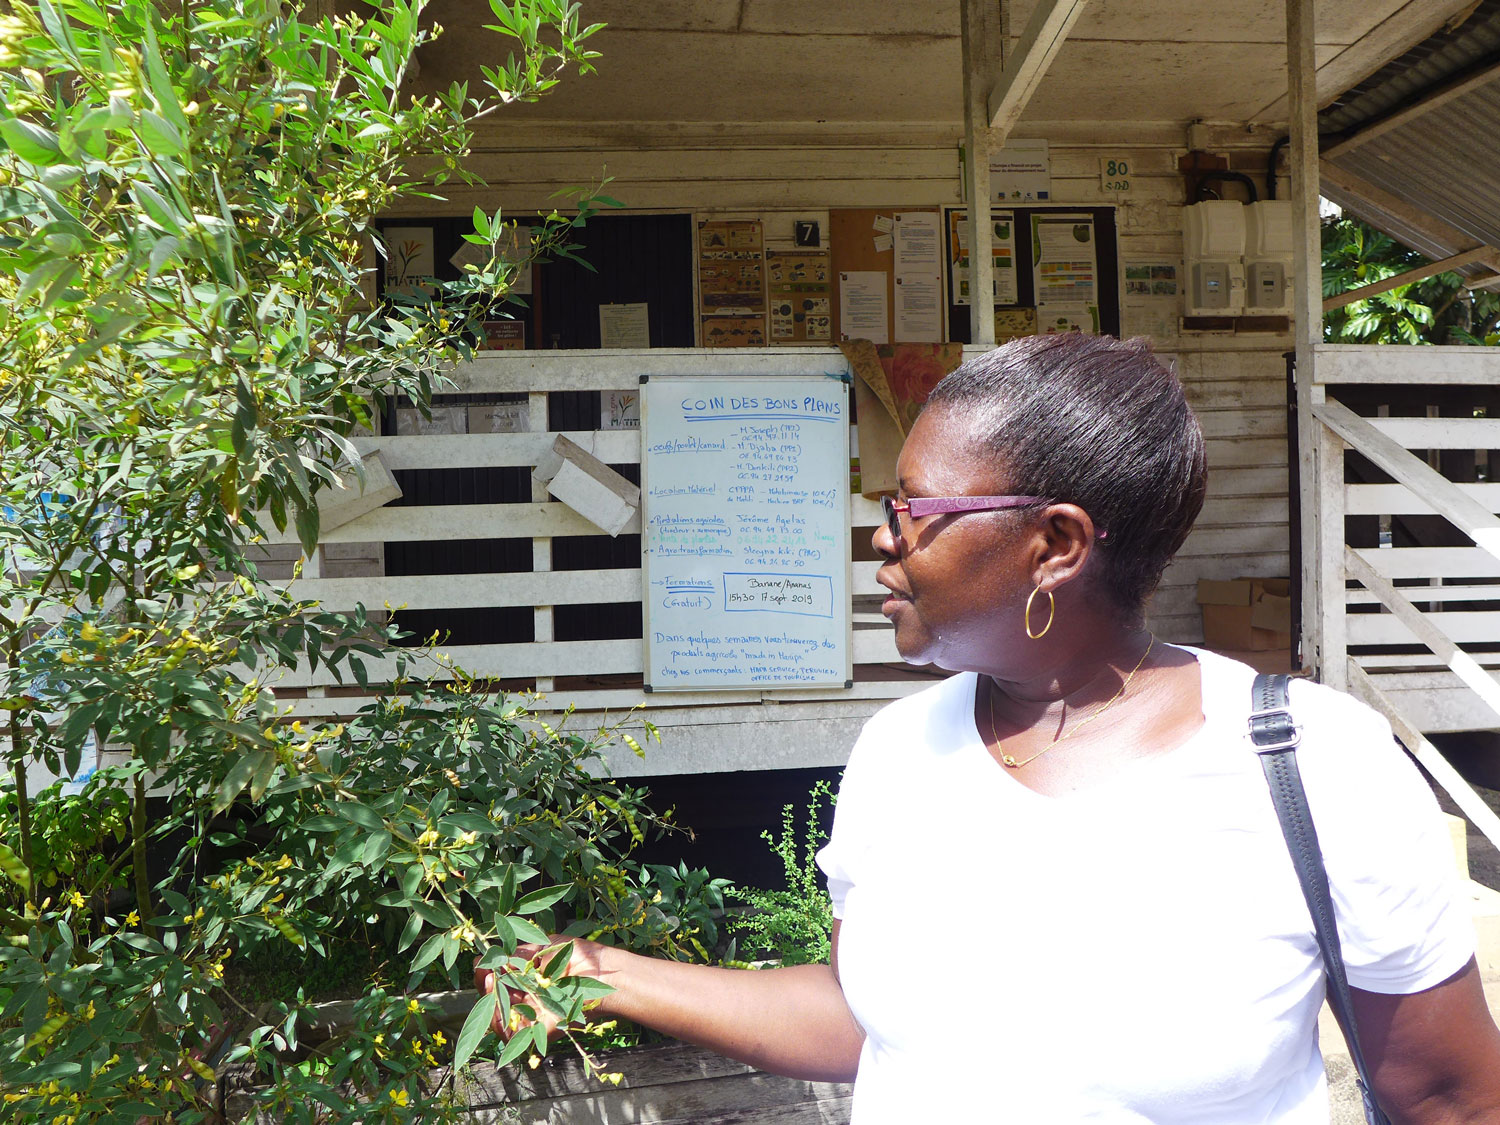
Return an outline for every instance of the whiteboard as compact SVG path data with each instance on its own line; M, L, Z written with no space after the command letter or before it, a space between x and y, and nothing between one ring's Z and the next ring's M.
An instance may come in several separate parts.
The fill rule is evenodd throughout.
M652 377L642 380L642 531L646 691L766 687L845 687L851 680L850 648L849 387L841 378L824 376Z

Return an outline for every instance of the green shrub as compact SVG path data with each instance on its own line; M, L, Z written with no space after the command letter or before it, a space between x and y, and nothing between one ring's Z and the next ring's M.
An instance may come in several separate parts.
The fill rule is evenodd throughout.
M799 852L793 804L785 804L779 838L768 831L761 833L783 866L786 889L734 888L730 897L746 905L744 912L735 916L732 926L742 959L768 958L786 965L826 963L831 955L832 909L815 857L827 837L821 826L820 809L825 800L831 806L835 799L828 783L821 781L811 787Z
M511 286L500 217L475 210L473 242L487 260L450 282L374 307L362 295L361 241L396 200L462 176L473 125L507 103L534 98L592 58L576 5L559 0L493 0L497 49L482 93L459 86L419 101L405 91L414 50L433 36L424 0L383 0L337 18L314 19L274 0L214 0L174 6L143 0L0 0L0 720L12 788L0 803L0 1089L5 1121L209 1121L216 1068L243 1059L260 1067L259 1107L278 1122L444 1121L452 1110L428 1082L433 1061L463 1062L482 1046L493 1006L510 1007L503 987L448 1044L408 989L468 986L474 957L569 1017L603 987L512 956L554 926L674 957L698 955L688 928L715 892L696 876L677 902L631 857L636 844L663 825L637 791L600 777L600 749L642 723L581 732L543 720L531 699L501 698L428 653L392 646L393 632L363 609L336 614L258 579L256 545L290 527L307 553L320 542L319 493L361 465L353 437L387 402L404 397L425 409L435 383ZM349 1027L304 1059L313 979L285 968L304 955L365 972ZM289 670L309 670L380 697L348 721L292 713L274 685ZM574 212L543 219L531 249L540 256L571 256L569 236L606 198L583 191ZM28 790L29 766L71 777L94 745L111 754L80 797ZM360 969L342 945L367 932L382 953ZM520 1034L504 1058L547 1043Z

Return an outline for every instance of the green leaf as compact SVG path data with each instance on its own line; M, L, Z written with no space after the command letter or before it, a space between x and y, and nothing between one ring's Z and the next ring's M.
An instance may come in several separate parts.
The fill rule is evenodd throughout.
M305 553L311 555L318 545L320 526L320 512L316 503L298 504L295 516L295 523L299 541Z
M148 15L144 22L144 58L153 96L176 130L186 131L189 127L187 119L183 112L177 93L169 78L155 32L155 20Z
M510 916L506 920L515 933L516 939L521 942L536 944L546 944L549 939L548 935L533 923L523 917ZM499 921L497 917L496 921L497 925Z
M533 914L554 904L567 895L572 887L563 885L539 889L522 896L511 909L512 914Z
M55 163L63 159L58 138L56 134L36 124L15 118L0 120L0 134L11 149L23 160L35 165L44 166Z
M4 843L0 843L0 872L22 888L23 892L29 893L31 885L31 874L29 869L15 852Z
M169 201L149 185L137 181L132 187L132 193L149 218L165 230L175 235L180 235L182 230L181 217ZM151 258L153 275L157 267L157 249L153 248ZM178 244L175 238L172 242L174 251Z
M272 751L263 751L261 757L261 761L257 764L250 782L250 796L252 801L260 801L263 797L272 777L278 760L276 754Z
M409 917L398 940L397 950L402 951L411 945L420 935L423 925L423 918L415 910Z
M530 1048L532 1040L528 1032L518 1032L509 1040L497 1061L498 1066L503 1067L516 1060Z
M437 933L428 938L411 962L410 971L414 977L420 974L424 969L438 958L444 952L444 942L446 935L442 933Z
M376 813L366 806L352 802L341 802L335 808L336 814L363 828L373 831L387 831L384 820Z
M363 867L372 868L381 863L389 853L391 846L391 837L389 832L382 831L371 834L366 839L358 861Z
M498 1005L498 996L494 991L482 995L471 1010L456 1039L453 1065L455 1070L460 1070L466 1065L489 1030Z
M232 766L219 786L214 798L212 809L215 814L223 812L231 806L259 768L264 757L270 756L274 762L274 754L269 751L244 752Z
M158 114L150 110L141 110L137 126L139 138L153 157L177 156L182 154L186 147L182 132L173 124Z

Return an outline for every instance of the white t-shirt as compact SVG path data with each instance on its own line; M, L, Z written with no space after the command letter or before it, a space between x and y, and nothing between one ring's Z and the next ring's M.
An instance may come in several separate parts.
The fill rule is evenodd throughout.
M866 1035L855 1088L854 1125L1105 1122L1162 1125L1326 1125L1329 1110L1316 1030L1325 985L1311 922L1246 726L1253 670L1208 652L1196 652L1202 675L1205 726L1185 744L1075 795L1051 799L1028 790L991 758L972 720L977 677L964 673L890 705L868 721L844 773L831 840L819 855L842 928L838 956L843 990ZM1370 991L1407 994L1436 985L1460 969L1474 952L1474 934L1447 832L1431 793L1379 715L1348 697L1301 679L1292 683L1291 707L1303 734L1297 757L1328 869L1351 986Z

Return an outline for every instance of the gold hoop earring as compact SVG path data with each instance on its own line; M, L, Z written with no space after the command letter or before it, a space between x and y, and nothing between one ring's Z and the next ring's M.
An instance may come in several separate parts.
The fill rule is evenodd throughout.
M1039 632L1033 632L1030 619L1034 599L1042 589L1038 584L1027 599L1024 617L1024 627L1029 638L1035 640L1040 639L1045 636L1050 629L1055 615L1055 599L1051 591L1046 591L1049 599L1049 613L1046 623Z

